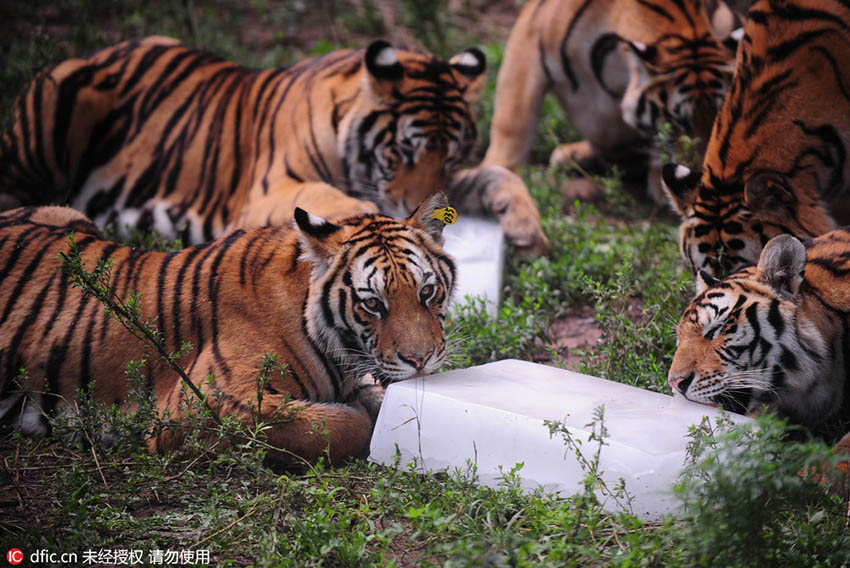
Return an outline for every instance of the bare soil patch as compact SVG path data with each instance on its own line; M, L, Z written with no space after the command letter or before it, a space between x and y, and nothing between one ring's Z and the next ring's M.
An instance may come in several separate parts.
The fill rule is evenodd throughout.
M602 339L602 330L596 320L596 310L590 306L572 306L566 312L555 319L550 326L548 332L554 346L561 357L561 361L568 369L575 370L579 368L582 357L582 351L591 348Z

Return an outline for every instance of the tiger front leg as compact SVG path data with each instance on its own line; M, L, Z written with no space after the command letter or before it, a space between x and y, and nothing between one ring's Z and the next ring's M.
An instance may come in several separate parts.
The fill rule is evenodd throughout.
M263 416L263 422L269 426L266 431L268 444L274 448L268 455L273 459L286 464L297 465L305 462L314 464L323 456L333 466L351 458L364 458L368 455L374 420L368 409L357 401L350 404L290 400L268 415Z
M373 410L356 400L351 404L294 399L278 394L265 394L258 409L256 397L246 400L235 400L227 396L214 408L218 416L240 419L244 427L249 430L254 426L261 426L261 440L268 450L268 457L287 466L300 466L316 463L322 456L333 466L350 458L367 456L375 417L371 415ZM177 428L165 430L149 440L148 447L151 452L173 451L183 444L189 433L185 408L176 413L170 412L171 417L178 420ZM203 420L207 434L200 437L211 441L216 440L216 446L247 443L248 438L245 434L224 432L223 437L214 419Z
M346 401L317 401L292 397L297 387L289 382L285 372L282 376L273 378L258 392L256 369L247 368L239 375L253 378L243 381L234 381L225 384L218 382L221 415L237 417L245 424L262 424L263 439L269 446L269 458L286 465L300 466L306 463L313 464L323 457L333 466L350 458L367 456L377 409L374 405L376 397L379 408L383 389L375 390L374 380L362 380Z
M529 61L527 46L531 45L538 46L545 39L541 37L542 24L535 19L535 10L526 6L521 12L510 34L498 74L490 132L490 141L482 165L489 166L495 165L514 170L527 161L538 124L543 99L551 83L540 60Z
M549 250L550 244L543 231L540 215L528 190L520 177L506 168L499 166L482 166L461 171L452 178L449 188L449 200L465 213L481 213L497 217L509 242L523 253L531 255L540 255Z
M299 207L312 214L324 217L330 217L338 215L352 215L360 213L377 213L378 209L374 203L349 196L333 186L320 182L290 183L280 184L265 194L256 191L243 206L239 216L230 228L235 229L247 229L265 226L283 226L292 223L295 208Z

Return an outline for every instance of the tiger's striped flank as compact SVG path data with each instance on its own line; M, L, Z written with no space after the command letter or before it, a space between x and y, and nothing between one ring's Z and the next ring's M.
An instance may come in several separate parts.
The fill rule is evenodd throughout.
M484 84L486 61L482 51L472 47L445 61L426 53L397 49L384 41L376 41L363 50L339 50L285 68L252 70L162 37L151 37L106 48L90 57L62 61L37 77L16 104L16 122L0 141L0 206L68 204L82 211L100 227L112 222L157 232L196 245L238 229L289 225L296 206L323 216L376 211L403 218L434 191L448 191L454 207L496 216L504 223L509 240L532 249L545 240L534 203L524 185L482 178L471 191L457 192L454 177L470 155L477 133L472 107Z

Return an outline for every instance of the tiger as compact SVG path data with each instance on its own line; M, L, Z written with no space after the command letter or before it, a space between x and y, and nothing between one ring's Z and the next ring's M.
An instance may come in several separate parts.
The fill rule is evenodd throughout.
M44 435L50 427L45 418L67 412L78 389L92 389L94 401L125 408L129 386L122 370L127 362L141 357L140 346L98 300L75 287L58 254L70 255L69 234L77 244L83 268L94 271L98 260L112 259L111 288L120 299L140 293L141 320L153 322L165 349L172 353L188 341L193 348L178 360L191 382L204 392L217 415L259 420L268 425L269 457L283 463L315 462L323 456L332 464L365 454L386 384L432 373L444 363L448 354L444 326L457 271L452 257L442 250L442 212L448 203L444 193L432 193L407 219L397 220L371 212L330 220L296 208L293 226L241 229L207 243L169 253L126 247L104 239L96 224L74 208L54 206L19 208L0 214L0 367L0 415L3 423L31 436ZM187 400L179 374L160 363L149 361L145 375L159 411L185 423ZM264 385L259 409L257 382L265 351L286 368ZM154 452L176 449L182 441L177 434L152 438L149 446Z
M760 0L751 7L738 57L736 75L714 125L701 169L691 169L671 162L663 167L664 188L674 209L681 217L679 242L681 254L694 274L701 269L718 278L757 261L762 247L775 235L788 233L807 240L837 227L834 215L842 213L840 205L850 187L850 93L850 8L840 2L815 0Z
M713 118L730 81L734 56L724 39L734 43L734 38L716 38L701 0L532 0L524 5L509 37L498 76L489 145L482 163L514 169L527 161L544 96L551 91L566 111L572 123L584 139L579 142L559 145L550 155L550 166L562 166L576 162L585 167L597 161L626 165L652 163L647 180L647 191L657 201L664 201L660 186L660 153L653 140L665 123L707 142Z
M238 229L289 224L296 206L324 217L357 212L376 212L404 218L432 191L445 190L461 211L497 216L509 241L521 252L537 255L548 247L537 208L520 178L492 167L453 181L474 147L477 129L472 107L485 84L486 58L479 48L468 48L446 61L423 52L399 49L380 39L359 50L339 50L283 68L252 70L160 35L121 43L84 58L68 59L42 72L15 104L15 122L0 141L0 208L67 203L83 212L100 227L114 225L156 231L168 238L180 237L185 244L200 244Z
M783 234L772 238L762 250L757 264L745 267L721 280L701 269L696 276L697 294L685 311L677 327L678 344L668 374L668 381L674 391L695 402L749 414L766 409L827 439L835 439L845 432L850 423L850 276L850 231L849 227L828 232L804 244L793 235ZM837 445L836 450L850 452L850 432Z

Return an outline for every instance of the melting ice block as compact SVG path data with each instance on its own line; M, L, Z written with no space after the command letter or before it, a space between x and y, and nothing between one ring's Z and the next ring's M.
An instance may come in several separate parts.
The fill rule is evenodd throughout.
M582 452L590 459L597 443L588 441L595 408L604 405L604 423L609 435L601 452L600 467L605 482L612 489L622 477L633 500L633 513L645 520L655 520L677 508L672 488L685 462L688 426L700 423L705 415L714 420L720 411L673 397L610 381L542 365L514 360L506 360L466 369L451 371L430 377L392 384L387 390L373 434L370 460L391 465L398 450L405 465L415 459L426 469L465 468L468 460L477 463L478 479L487 485L496 486L501 476L519 462L525 463L518 473L526 490L540 486L567 496L579 492L585 475L572 452L568 450L560 436L550 437L544 419L561 421L576 440L582 440ZM726 414L736 422L750 420L740 415ZM605 507L616 511L616 503L607 502Z
M504 257L504 235L498 222L489 219L461 216L455 224L447 226L444 230L444 249L455 258L457 265L457 289L454 297L456 304L464 303L467 296L485 298L488 312L494 315L498 306Z

